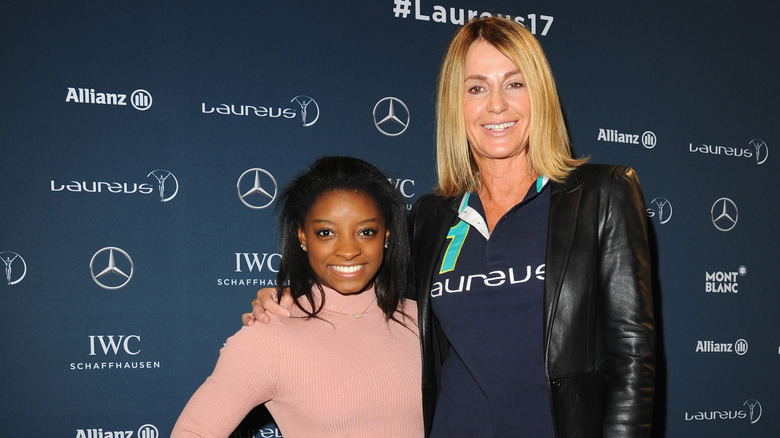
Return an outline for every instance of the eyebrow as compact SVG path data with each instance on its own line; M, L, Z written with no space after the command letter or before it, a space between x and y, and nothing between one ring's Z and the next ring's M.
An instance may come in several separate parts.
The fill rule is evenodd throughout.
M358 225L361 225L369 223L379 223L381 222L379 218L369 218L371 219L366 219L358 222ZM311 223L320 224L334 224L334 222L330 220L326 219L312 219Z
M488 78L487 77L483 75L479 75L475 74L476 75L472 75L465 77L464 81L469 80L485 80ZM503 75L503 79L505 80L505 79L514 75L521 74L521 72L517 69L507 72Z

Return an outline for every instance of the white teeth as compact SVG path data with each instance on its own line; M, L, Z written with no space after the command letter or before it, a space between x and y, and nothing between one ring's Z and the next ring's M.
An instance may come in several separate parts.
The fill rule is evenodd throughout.
M345 273L352 273L356 272L362 268L362 265L341 266L331 265L332 268L338 272Z
M482 125L486 128L493 131L499 131L507 128L512 126L517 122L506 122L508 123L496 124L490 124Z

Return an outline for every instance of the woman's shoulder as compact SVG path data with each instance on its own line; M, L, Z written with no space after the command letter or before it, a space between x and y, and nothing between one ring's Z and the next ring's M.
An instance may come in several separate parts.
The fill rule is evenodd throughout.
M562 185L565 187L576 186L584 183L587 186L593 187L620 186L639 186L639 179L635 170L631 167L626 165L618 164L591 163L589 162L576 167L568 176Z

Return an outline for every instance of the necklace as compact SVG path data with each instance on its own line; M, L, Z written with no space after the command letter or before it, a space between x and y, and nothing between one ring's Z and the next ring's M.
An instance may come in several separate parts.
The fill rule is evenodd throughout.
M376 300L376 295L374 298L369 304L363 311L358 313L354 313L348 312L332 304L329 304L329 308L330 307L344 314L352 316L355 319L361 319L363 316Z

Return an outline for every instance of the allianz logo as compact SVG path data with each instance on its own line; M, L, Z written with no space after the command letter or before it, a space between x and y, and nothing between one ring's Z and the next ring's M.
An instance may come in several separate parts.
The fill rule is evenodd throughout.
M646 149L651 149L655 147L657 143L657 136L651 131L646 131L640 134L621 132L614 129L610 129L600 128L598 133L597 140L605 142L615 143L643 145Z
M116 106L126 106L130 104L136 109L140 111L147 111L152 105L153 100L151 95L148 91L141 89L136 90L131 93L129 99L126 93L107 92L97 91L92 88L81 88L69 87L66 95L65 102L70 103L92 104Z
M100 428L77 429L76 432L75 438L160 438L159 430L153 424L143 424L137 431L129 430L111 430Z
M739 339L732 343L717 342L712 340L701 340L697 341L695 352L698 353L735 353L741 356L746 354L749 346L746 340L742 339Z

